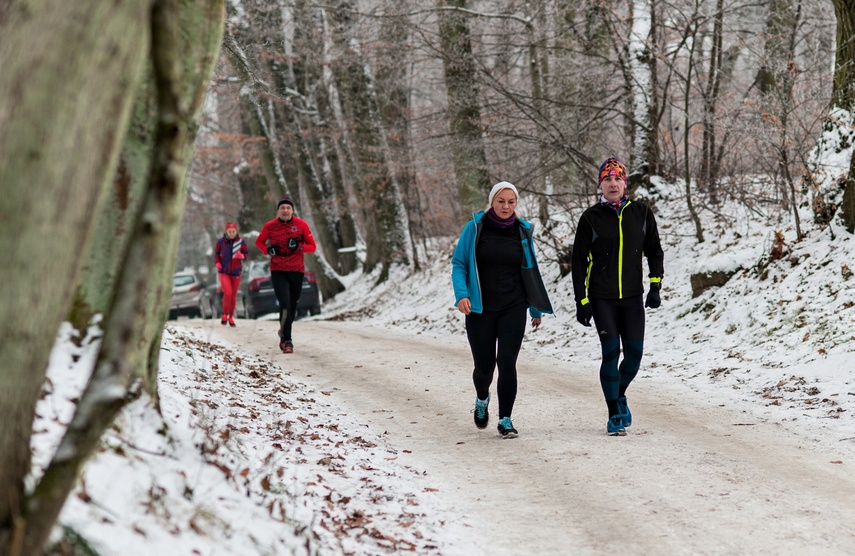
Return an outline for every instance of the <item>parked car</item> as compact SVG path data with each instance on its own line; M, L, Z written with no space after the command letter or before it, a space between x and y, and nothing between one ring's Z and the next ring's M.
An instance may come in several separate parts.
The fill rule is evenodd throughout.
M236 316L253 319L265 314L279 312L279 305L272 285L269 267L269 261L251 261L244 264L241 282L238 292L235 311ZM306 272L303 279L302 290L297 309L297 318L309 315L316 315L321 313L321 305L316 276L310 272ZM217 315L222 314L222 291L219 284L209 286L209 296L212 302L212 314Z
M182 271L174 274L173 279L173 285L169 308L169 319L175 319L181 314L193 317L211 318L213 314L208 290L205 283L195 271Z

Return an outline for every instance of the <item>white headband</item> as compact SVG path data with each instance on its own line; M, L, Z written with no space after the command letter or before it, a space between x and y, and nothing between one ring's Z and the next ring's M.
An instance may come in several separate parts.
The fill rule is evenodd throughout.
M488 199L488 205L491 205L494 198L498 192L505 189L509 189L513 191L518 199L519 197L519 193L516 187L511 183L506 181L502 181L494 185L491 190Z

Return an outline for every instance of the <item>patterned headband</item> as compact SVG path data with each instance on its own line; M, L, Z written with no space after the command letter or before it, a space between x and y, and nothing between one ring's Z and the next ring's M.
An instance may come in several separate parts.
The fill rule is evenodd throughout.
M625 183L627 180L627 173L625 165L621 161L614 157L610 157L603 162L599 169L598 182L598 186L607 175L615 175L621 178Z

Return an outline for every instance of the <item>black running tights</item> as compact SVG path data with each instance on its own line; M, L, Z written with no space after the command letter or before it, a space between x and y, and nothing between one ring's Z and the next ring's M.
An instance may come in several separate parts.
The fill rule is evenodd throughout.
M601 342L602 360L600 371L600 380L603 393L611 415L615 411L618 397L624 395L628 387L638 373L642 359L645 328L645 313L643 305L642 295L621 299L590 299L594 322ZM622 344L623 350L623 360L619 362Z
M279 303L280 311L280 329L279 333L281 341L290 341L292 338L292 325L296 312L297 305L302 289L303 273L290 271L273 271L271 274L271 279L275 294Z
M497 386L499 418L511 416L517 391L517 379L516 362L521 346L526 326L526 303L519 303L509 308L498 311L486 311L480 314L472 313L466 316L466 330L474 362L473 380L478 398L483 400L487 397L493 377L494 369L498 366L498 377Z

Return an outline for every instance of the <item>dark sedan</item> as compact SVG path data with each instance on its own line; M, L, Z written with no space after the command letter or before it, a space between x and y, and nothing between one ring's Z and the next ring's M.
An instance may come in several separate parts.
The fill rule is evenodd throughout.
M236 316L253 319L265 314L279 312L279 305L272 286L269 268L269 261L252 261L244 265L242 277L237 298ZM321 314L320 300L316 277L313 273L306 272L304 276L301 295L297 307L297 317ZM212 287L211 297L213 305L213 312L215 316L222 314L222 290L218 284Z

